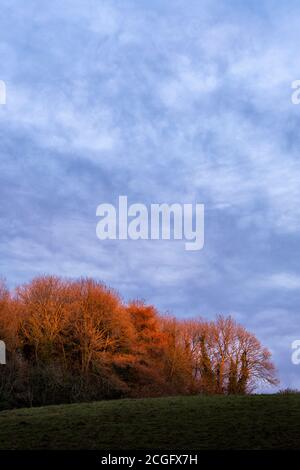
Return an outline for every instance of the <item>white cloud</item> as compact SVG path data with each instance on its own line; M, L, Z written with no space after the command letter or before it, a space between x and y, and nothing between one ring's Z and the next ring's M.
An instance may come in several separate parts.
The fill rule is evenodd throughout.
M266 288L276 289L295 290L299 290L300 288L300 275L295 274L291 273L284 272L280 273L277 273L273 274L265 279L261 281L262 286Z
M66 96L57 90L50 90L50 93L44 94L37 90L20 89L12 86L10 90L9 102L5 113L0 114L1 125L8 124L14 129L22 130L26 132L43 147L50 148L66 153L77 152L84 153L85 158L90 158L97 161L97 156L88 152L112 151L118 145L119 133L113 122L112 113L104 104L101 108L99 105L93 109L92 104L89 109L85 102L70 102Z

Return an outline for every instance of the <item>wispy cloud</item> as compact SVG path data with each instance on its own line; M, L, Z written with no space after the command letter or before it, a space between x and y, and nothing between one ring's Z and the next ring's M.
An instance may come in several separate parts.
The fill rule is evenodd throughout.
M284 273L279 273L273 274L267 278L261 281L261 285L265 288L278 289L295 290L299 290L300 288L300 275L297 275L289 273L283 272Z

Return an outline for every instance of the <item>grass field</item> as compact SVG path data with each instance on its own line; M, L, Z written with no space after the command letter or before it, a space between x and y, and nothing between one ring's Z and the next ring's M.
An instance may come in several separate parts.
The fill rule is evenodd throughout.
M0 449L9 449L161 449L300 449L300 395L265 395L232 397L224 396L206 397L202 396L147 399L106 401L83 404L76 404L4 411L0 413Z

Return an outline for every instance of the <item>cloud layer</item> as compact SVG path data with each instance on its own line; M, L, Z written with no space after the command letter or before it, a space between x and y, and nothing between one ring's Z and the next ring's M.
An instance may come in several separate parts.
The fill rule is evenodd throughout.
M300 8L298 3L228 1L222 5L217 1L189 2L188 9L185 1L137 1L55 0L41 7L37 0L30 0L22 7L14 0L2 0L0 23L0 78L7 84L7 105L0 107L0 207L0 271L11 287L41 273L54 273L66 276L94 276L117 288L126 299L139 296L179 316L230 314L254 331L272 351L282 379L282 386L300 387L300 369L291 364L291 342L300 336L299 302L300 272L298 264L300 221L300 185L299 138L300 108L291 104L291 82L299 78L298 51ZM184 242L119 241L99 242L95 234L97 205L103 202L115 203L121 194L127 194L130 202L204 203L206 207L206 245L200 253L184 252Z

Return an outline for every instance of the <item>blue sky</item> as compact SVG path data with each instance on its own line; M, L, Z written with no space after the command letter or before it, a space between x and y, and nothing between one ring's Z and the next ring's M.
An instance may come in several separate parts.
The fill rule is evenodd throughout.
M254 1L149 1L55 0L51 2L2 0L0 14L0 78L7 84L7 106L0 106L0 273L11 287L44 273L72 276L92 276L118 289L125 300L139 296L162 310L183 317L200 315L212 319L217 313L230 314L254 332L272 352L282 380L281 386L300 387L300 366L291 365L291 341L300 338L299 302L300 298L300 167L299 154L300 132L300 106L291 105L291 82L300 78L299 43L300 2ZM129 202L204 203L206 208L205 248L198 252L186 252L182 241L99 241L96 237L96 206L103 202L115 204L121 194L128 195Z

